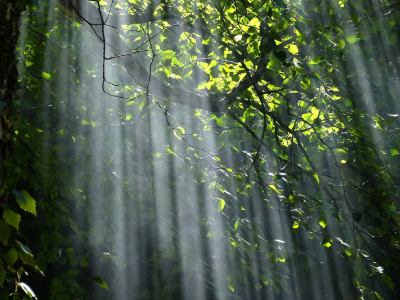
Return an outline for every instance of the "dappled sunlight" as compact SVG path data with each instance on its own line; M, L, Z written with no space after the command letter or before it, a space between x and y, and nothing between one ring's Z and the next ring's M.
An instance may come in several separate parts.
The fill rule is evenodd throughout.
M21 215L20 228L3 216L7 227L15 227L22 238L11 236L19 252L29 249L29 260L21 254L9 265L7 289L17 273L17 293L29 295L19 282L30 286L39 299L194 299L275 299L306 300L396 299L399 289L399 140L399 37L400 7L395 2L350 0L334 1L279 0L275 1L113 0L96 1L60 0L31 3L21 17L18 47L20 98L16 106L21 116L13 132L14 149L5 167L9 175L6 186L19 202L5 209ZM36 206L37 218L22 203L28 194ZM13 267L18 258L22 268L37 269L27 276Z

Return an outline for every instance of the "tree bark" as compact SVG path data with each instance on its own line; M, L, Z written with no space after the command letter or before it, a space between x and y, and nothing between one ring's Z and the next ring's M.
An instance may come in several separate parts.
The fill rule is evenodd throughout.
M19 30L18 28L21 11L18 5L18 2L14 0L0 0L0 85L0 116L1 120L0 125L0 188L3 188L4 172L4 161L7 155L10 150L11 144L10 134L12 126L15 121L16 117L13 107L13 102L18 99L17 91L18 87L18 76L16 64L15 49L17 41ZM4 199L0 199L0 203L3 203Z

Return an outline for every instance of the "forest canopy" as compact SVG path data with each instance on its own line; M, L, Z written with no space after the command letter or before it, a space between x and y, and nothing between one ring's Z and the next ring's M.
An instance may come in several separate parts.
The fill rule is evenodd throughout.
M22 11L19 22L19 39L15 52L18 63L19 93L2 117L3 143L9 143L10 149L4 163L5 176L1 188L0 215L0 277L1 297L5 299L305 299L398 299L400 290L400 101L400 5L397 1L359 0L251 0L48 0L44 1L20 0Z

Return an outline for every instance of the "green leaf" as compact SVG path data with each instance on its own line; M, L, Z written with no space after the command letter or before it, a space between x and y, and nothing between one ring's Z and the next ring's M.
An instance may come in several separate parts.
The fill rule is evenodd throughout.
M79 272L79 270L68 270L67 272L67 276L73 278L71 277L75 277Z
M270 37L273 39L281 42L282 40L281 36L275 31L274 30L270 30L269 33Z
M199 83L197 88L200 89L204 89L206 86L207 82L205 81L203 81Z
M288 24L288 23L284 18L278 25L278 31L280 31L284 29L286 29L286 28Z
M101 277L95 276L93 277L91 277L90 280L92 280L99 284L102 287L108 291L109 291L109 289L106 283Z
M226 200L220 199L218 211L221 212L223 211L225 205L225 201Z
M320 183L319 178L317 173L314 173L313 176L316 180L318 184Z
M288 47L290 48L288 49L290 53L294 54L294 55L298 53L299 51L297 46L292 44Z
M357 40L357 36L355 35L348 35L347 37L346 35L346 39L348 43L352 44L356 42Z
M231 277L233 276L228 276L227 279L229 288L233 293L234 291L234 278Z
M18 252L19 257L22 261L23 263L33 267L34 269L36 266L35 261L32 254L28 254L24 251L20 250Z
M12 248L5 254L1 256L3 257L5 262L10 266L14 264L18 259L18 253L16 249L14 248Z
M299 226L300 226L300 222L299 221L295 221L293 225L292 226L292 230L293 232L297 230L298 230Z
M381 276L383 280L392 291L394 291L393 283L391 278L387 275L385 274L381 274Z
M324 228L327 226L327 222L325 214L323 214L320 219L319 221L319 225Z
M339 40L337 43L337 48L339 49L343 49L345 46L345 41L343 40Z
M248 23L248 27L249 26L259 27L260 22L258 18L254 18Z
M165 50L167 51L160 50L159 53L160 56L164 58L172 58L170 57L175 56L175 52L171 50Z
M185 133L185 129L182 127L177 127L175 131L174 129L174 135L179 139L183 138L182 137Z
M327 248L331 247L332 243L332 239L328 238L323 238L321 242L321 245L326 248Z
M14 212L10 210L4 210L3 214L3 218L6 223L14 227L18 230L19 225L21 218L19 214Z
M238 226L239 219L237 219L234 226L235 232L236 230L237 232Z
M179 66L177 67L182 67L183 66L181 62L175 57L173 57L172 61L172 65Z
M10 234L10 229L8 224L1 219L0 220L0 241L3 245L7 245Z
M178 157L178 155L167 146L167 152L170 154L175 155L173 156Z
M180 134L184 135L185 133L185 129L182 127L180 126L176 128L180 133Z
M306 89L310 86L311 82L309 78L307 77L305 77L301 82L301 87L304 89Z
M20 208L36 216L37 216L36 209L36 202L30 195L27 191L23 190L21 191L20 192L20 196L17 196L17 203L19 204ZM21 200L21 196L23 197Z
M43 71L42 72L42 78L46 80L51 80L51 74L47 73Z
M271 185L268 186L277 193L280 194L280 192L275 186L271 184Z

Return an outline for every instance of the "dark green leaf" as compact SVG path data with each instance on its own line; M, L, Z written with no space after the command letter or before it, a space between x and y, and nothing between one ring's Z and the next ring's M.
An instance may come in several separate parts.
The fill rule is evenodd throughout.
M275 57L279 59L279 60L283 62L284 61L286 60L287 56L286 52L284 51L278 51L274 53Z

